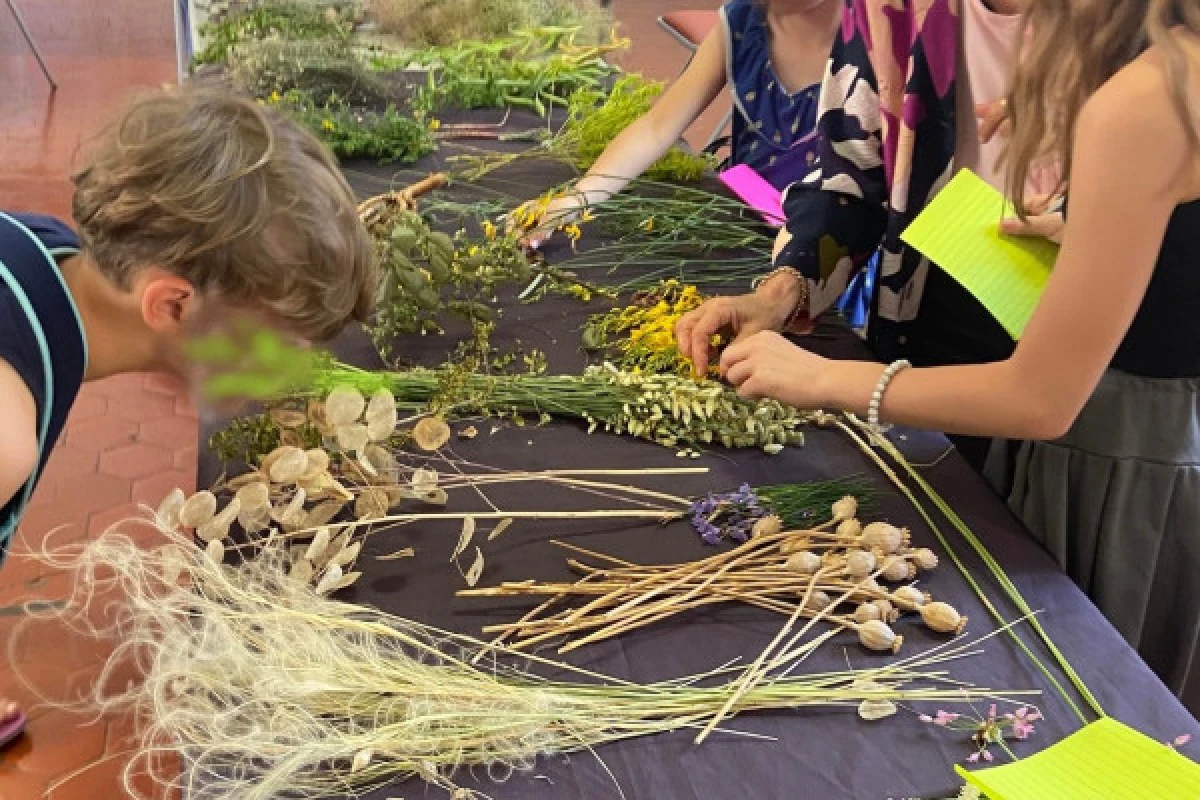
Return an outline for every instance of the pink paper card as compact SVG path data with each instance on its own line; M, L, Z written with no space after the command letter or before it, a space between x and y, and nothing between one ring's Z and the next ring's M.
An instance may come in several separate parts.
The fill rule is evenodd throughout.
M782 194L748 165L738 164L718 174L721 181L752 209L759 213L768 224L774 227L781 227L786 219L782 205Z

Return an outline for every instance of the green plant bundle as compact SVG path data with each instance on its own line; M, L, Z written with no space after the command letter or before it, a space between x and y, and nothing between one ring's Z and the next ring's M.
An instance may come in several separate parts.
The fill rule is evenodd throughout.
M614 139L631 124L647 112L664 89L663 83L647 80L636 73L619 78L609 92L597 89L582 89L572 94L568 101L568 119L561 132L551 141L550 150L556 152L582 170L589 169ZM645 178L678 181L695 181L709 172L714 164L712 160L674 147L643 173Z
M785 528L796 528L810 524L836 502L846 496L854 497L860 514L872 510L881 491L862 475L824 481L790 484L781 484L755 487L753 491L773 514L779 516Z
M392 96L377 76L372 73L344 41L329 39L290 40L268 39L239 45L231 49L227 62L230 76L235 86L261 99L298 90L309 97L320 98L336 95L355 105L373 108L385 105Z
M417 212L403 211L374 231L384 275L371 333L382 355L387 359L394 336L407 333L440 333L443 329L438 319L447 311L479 323L491 322L494 314L491 306L497 288L503 284L527 282L534 274L523 250L514 238L494 235L473 239L462 229L453 236L433 230Z
M565 106L572 93L584 88L600 89L603 80L617 70L603 58L606 53L624 46L622 42L586 47L573 46L571 31L543 28L518 32L511 36L488 41L460 41L454 45L424 50L405 60L427 69L427 82L419 91L413 103L426 110L434 111L448 106L462 108L525 108L544 116L552 106Z
M892 664L838 673L788 675L821 638L786 648L750 668L739 666L647 685L609 678L583 669L437 629L371 608L329 599L289 574L291 559L282 543L237 566L224 565L183 537L159 532L167 546L144 550L119 528L50 561L72 574L74 593L63 609L41 612L60 626L112 650L102 676L136 663L139 679L117 687L101 678L81 694L81 708L91 713L137 713L144 726L124 775L125 790L135 797L147 778L155 788L187 785L215 800L295 800L362 794L397 780L417 777L447 789L459 800L482 800L484 793L453 787L456 776L473 768L497 781L534 766L539 757L591 749L605 743L687 728L702 728L710 720L735 713L870 704L1015 702L990 690L957 681L946 671L978 642L951 643ZM106 624L91 606L98 597L111 598Z
M676 376L627 373L608 365L587 368L583 375L483 375L453 367L374 373L338 363L317 373L309 393L322 396L338 386L351 386L368 395L380 388L390 389L399 404L446 414L538 415L580 420L589 424L588 433L600 430L637 437L671 448L716 444L728 447L760 447L772 454L803 441L802 428L812 416L771 400L749 401L717 382L699 382Z
M489 41L506 36L517 30L544 27L570 28L576 31L576 38L582 44L594 44L607 40L613 25L612 14L596 0L372 0L370 14L381 30L398 36L416 48L447 46L464 41Z
M203 25L199 32L206 45L195 57L194 64L225 64L233 48L244 43L273 38L285 40L320 39L347 41L350 35L353 12L345 9L340 10L333 5L294 0L290 2L267 2L235 12L216 22Z
M267 98L267 104L278 107L290 114L321 138L340 159L369 158L385 164L394 162L411 163L436 149L436 143L429 125L390 106L380 112L357 110L337 94L330 95L319 101L299 90Z

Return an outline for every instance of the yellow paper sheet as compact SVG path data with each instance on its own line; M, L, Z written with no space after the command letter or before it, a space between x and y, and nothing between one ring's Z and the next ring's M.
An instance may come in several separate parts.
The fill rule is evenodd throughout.
M969 170L960 170L903 233L901 238L958 281L990 312L1015 339L1020 338L1044 288L1058 252L1057 244L1039 237L1016 237L1001 235L998 229L1001 219L1012 212L1003 195Z
M1066 739L1039 753L1007 765L974 771L958 768L959 773L990 800L1195 800L1200 797L1200 766L1174 750L1110 718L1105 718L1091 724Z

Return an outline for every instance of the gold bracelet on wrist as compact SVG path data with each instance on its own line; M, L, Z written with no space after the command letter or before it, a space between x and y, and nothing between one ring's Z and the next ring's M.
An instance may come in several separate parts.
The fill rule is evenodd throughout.
M807 316L809 299L808 279L798 270L789 266L784 266L776 269L754 282L751 286L756 290L781 274L788 274L795 278L798 284L798 295L796 303L786 319L784 326L785 331L794 325L797 319Z

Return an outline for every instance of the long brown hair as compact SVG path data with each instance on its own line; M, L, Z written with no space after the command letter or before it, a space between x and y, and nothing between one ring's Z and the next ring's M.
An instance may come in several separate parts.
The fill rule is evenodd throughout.
M1165 57L1173 103L1186 127L1189 144L1196 149L1200 144L1187 93L1188 69L1186 55L1171 30L1178 27L1200 36L1200 4L1193 0L1030 0L1023 22L1024 31L1029 32L1028 47L1015 72L1007 107L1014 132L1007 151L1007 191L1022 218L1026 215L1023 190L1033 165L1046 156L1061 159L1063 169L1059 190L1064 190L1069 180L1076 125L1080 111L1089 97L1147 46L1157 46Z

